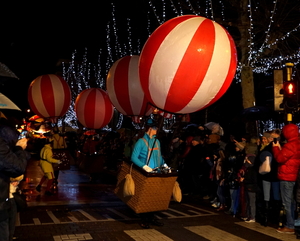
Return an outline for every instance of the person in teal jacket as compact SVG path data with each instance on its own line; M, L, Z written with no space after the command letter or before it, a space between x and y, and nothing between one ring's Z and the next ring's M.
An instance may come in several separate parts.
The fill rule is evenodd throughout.
M158 139L156 139L156 134L158 129L157 124L154 120L148 119L146 123L145 132L143 138L138 139L134 147L131 157L131 161L139 167L143 169L148 172L152 172L154 168L162 166L165 163L161 153L160 143ZM149 212L147 213L142 213L140 214L142 221L140 226L146 229L149 229L151 224L158 226L163 226L164 224L156 219L154 212Z
M143 169L148 172L152 172L154 168L162 166L165 163L163 158L161 154L161 150L160 143L158 139L156 139L157 127L156 122L151 119L149 119L146 124L146 131L143 137L138 140L137 141L134 147L131 157L132 162ZM147 164L148 161L148 166Z

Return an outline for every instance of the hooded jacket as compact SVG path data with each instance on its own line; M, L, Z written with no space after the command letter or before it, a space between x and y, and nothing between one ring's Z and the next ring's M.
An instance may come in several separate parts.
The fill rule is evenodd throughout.
M283 127L282 132L287 141L287 142L280 150L279 147L275 146L272 148L274 156L278 163L278 176L279 180L286 181L292 181L292 182L296 181L300 164L300 142L298 138L299 134L299 130L297 125L293 124L289 124Z
M51 145L46 143L40 152L40 165L44 173L54 172L52 163L59 163L59 160L54 158L53 159L53 154Z

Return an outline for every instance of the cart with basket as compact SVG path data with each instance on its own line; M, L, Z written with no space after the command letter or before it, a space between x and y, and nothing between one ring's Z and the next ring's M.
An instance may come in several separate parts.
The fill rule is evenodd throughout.
M114 191L117 196L133 210L136 214L151 212L167 210L172 197L173 190L178 174L177 172L169 173L149 173L140 168L131 162L127 160L123 162L121 168L118 174L117 184ZM124 197L123 190L125 182L125 176L131 173L135 186L135 194L131 196Z

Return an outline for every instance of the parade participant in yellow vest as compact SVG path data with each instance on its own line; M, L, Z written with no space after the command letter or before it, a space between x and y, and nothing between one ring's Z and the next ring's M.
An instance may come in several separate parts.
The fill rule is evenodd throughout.
M52 146L51 145L52 141L48 140L47 140L46 144L45 144L40 153L40 165L44 174L44 175L41 179L40 183L39 184L36 188L36 190L40 193L42 184L48 179L45 195L53 195L53 193L51 191L51 187L53 183L55 177L52 164L55 163L60 164L61 162L60 160L56 159L53 158Z

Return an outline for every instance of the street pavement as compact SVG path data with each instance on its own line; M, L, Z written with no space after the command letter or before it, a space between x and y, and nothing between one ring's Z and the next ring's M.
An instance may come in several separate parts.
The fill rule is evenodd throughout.
M78 170L77 166L71 166L71 170L60 171L58 186L53 196L44 196L45 185L39 194L35 188L43 174L38 164L38 160L31 159L29 162L25 176L25 180L20 185L26 194L29 208L18 214L15 236L21 241L45 241L86 240L109 241L113 240L124 241L142 240L167 241L205 241L209 240L236 241L253 240L258 241L295 240L297 236L277 233L274 225L267 227L262 226L258 223L247 223L239 219L215 210L208 201L195 196L184 196L181 203L171 201L168 210L157 212L156 216L165 224L161 227L153 226L149 229L140 228L140 217L114 195L113 191L115 182L115 176L102 173L102 178L91 183L89 175Z

